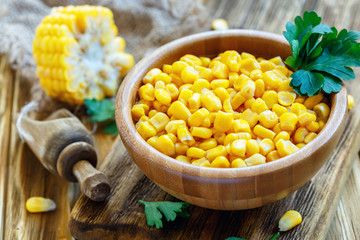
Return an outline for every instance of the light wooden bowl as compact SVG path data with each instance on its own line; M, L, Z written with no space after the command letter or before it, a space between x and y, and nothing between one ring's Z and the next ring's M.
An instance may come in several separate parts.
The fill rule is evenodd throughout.
M212 209L227 210L235 210L256 208L283 198L301 187L313 177L327 160L338 142L345 125L345 117L347 113L347 94L345 88L331 98L331 112L327 123L318 136L309 144L292 154L273 162L241 169L224 169L199 167L177 161L159 152L148 144L136 131L131 114L131 109L137 98L137 91L145 74L152 68L157 67L161 68L163 64L170 64L188 53L198 56L208 56L213 57L226 50L236 50L240 52L246 51L258 57L270 58L280 56L284 59L291 54L289 45L282 36L259 31L243 30L220 31L206 32L185 37L167 44L151 53L143 59L128 73L117 94L115 111L117 127L123 142L135 162L145 175L164 190L176 197L194 205Z

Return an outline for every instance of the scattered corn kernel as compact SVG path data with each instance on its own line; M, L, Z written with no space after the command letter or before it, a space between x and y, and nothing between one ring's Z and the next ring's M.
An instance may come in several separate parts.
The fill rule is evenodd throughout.
M225 30L229 29L229 27L227 21L224 19L220 19L221 18L217 19L214 19L211 24L212 25L212 29L215 30Z
M278 225L279 229L279 231L287 231L293 228L298 225L302 222L302 217L300 213L294 210L289 210L291 211L287 211L281 218Z
M347 98L348 100L348 109L351 109L353 107L354 103L354 97L353 96L348 94Z
M30 213L45 212L52 211L56 209L56 205L54 201L50 199L41 197L30 197L26 202L26 207L27 211L32 212Z

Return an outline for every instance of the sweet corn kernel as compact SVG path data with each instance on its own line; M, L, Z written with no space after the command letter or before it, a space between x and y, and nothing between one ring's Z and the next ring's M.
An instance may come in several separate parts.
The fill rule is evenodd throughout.
M225 132L229 130L232 126L233 118L233 114L231 113L227 113L220 111L219 111L216 116L214 123L214 128L218 131Z
M156 90L157 89L165 89L165 83L162 81L157 81L155 84L155 92Z
M189 125L195 127L196 127L200 126L202 122L203 122L205 118L209 116L209 111L205 108L201 108L193 113L188 120Z
M200 148L206 151L207 150L214 148L217 146L217 142L214 138L210 138L205 140L199 144L199 148Z
M228 168L230 167L230 163L226 157L224 156L219 156L217 157L211 162L210 167L221 168Z
M169 136L167 135L162 135L158 137L155 144L155 148L162 153L168 156L174 156L175 154L175 147L173 142Z
M159 112L154 115L154 116L149 119L149 121L155 128L157 132L160 132L164 130L166 125L168 124L170 120L168 116L165 114L161 112Z
M56 205L54 201L50 199L41 197L30 197L26 202L26 210L32 213L45 212L52 211L56 209Z
M171 120L170 123L169 121L165 127L166 132L168 133L177 134L177 129L179 129L181 127L186 127L186 124L184 120Z
M180 61L175 61L172 65L172 71L177 74L180 75L183 70L188 66L189 66L186 62Z
M216 157L220 156L222 156L226 157L227 155L227 151L225 147L226 146L220 145L217 146L217 147L209 149L206 152L206 159L208 159L211 163Z
M236 109L240 107L242 103L243 104L245 102L246 98L241 95L240 93L236 93L236 94L231 100L231 105L233 109Z
M277 90L281 82L281 78L273 71L275 70L272 70L264 72L263 77L264 78L262 78L265 84L265 86L269 87L270 89Z
M230 146L231 152L232 153L238 156L243 157L245 156L246 152L246 140L242 139L238 139L238 140L233 141Z
M192 127L191 129L191 133L193 137L198 137L203 139L207 139L211 137L212 135L213 134L211 129L203 127Z
M215 77L219 79L224 79L228 78L229 73L229 69L228 69L227 65L219 61L214 61L212 66L211 69Z
M154 83L155 77L163 72L158 68L154 68L152 69L147 73L143 79L143 83L145 84L149 83L153 85Z
M176 155L185 155L189 147L188 146L188 145L182 143L177 142L174 144L175 148Z
M251 109L247 109L240 115L240 119L242 119L248 122L251 128L255 126L257 123L259 118L257 113L252 111Z
M293 103L290 108L290 112L295 113L297 115L298 115L303 112L307 111L306 107L303 104L299 103Z
M293 228L298 225L302 222L302 217L300 213L294 210L289 210L291 211L287 211L281 218L278 225L279 229L279 231L287 231Z
M248 141L247 139L246 146L246 154L247 156L251 156L255 154L260 152L260 148L258 143L257 141L253 139L249 139Z
M188 105L191 112L193 112L199 109L201 105L201 95L198 93L194 93L191 98L188 99Z
M211 81L211 85L210 83L212 89L221 88L219 87L224 88L228 88L229 86L229 80L225 79L213 79L215 80Z
M250 77L253 81L259 80L257 79L261 79L262 75L262 73L261 69L256 69L252 71L251 70Z
M215 94L221 101L222 102L227 99L231 97L230 96L226 89L223 87L217 87L219 88L215 88L214 91ZM215 80L212 82L213 83Z
M250 126L248 122L245 120L241 119L237 119L235 120L234 120L232 124L232 128L233 128L235 132L251 132Z
M310 142L317 136L317 134L313 132L311 132L307 134L304 140L304 143L308 144Z
M182 162L190 164L191 162L191 158L188 157L183 155L178 155L175 159L181 162Z
M193 137L190 133L187 127L186 126L182 126L177 129L177 135L179 139L182 143L189 145L187 146L192 146L195 142L195 141Z
M278 116L273 112L269 110L267 110L262 112L261 112L259 116L259 121L261 125L267 128L273 128L278 122Z
M311 132L318 132L320 129L321 131L320 126L320 122L323 122L321 121L319 122L311 122L305 126L307 130L309 130Z
M280 159L280 157L277 151L276 150L272 150L274 151L269 152L266 157L266 162L270 162L274 161L278 159Z
M235 89L235 90L240 91L242 87L243 84L249 81L252 81L251 78L244 74L239 75L237 78L234 79L233 85Z
M177 142L177 136L176 135L171 133L165 134L165 133L163 130L164 133L163 134L168 136L172 141L174 144Z
M172 73L172 66L168 64L164 64L162 68L162 70L163 72L168 74Z
M181 86L183 85L181 84L185 84L184 83L179 76L174 73L170 73L169 76L171 80L171 82L178 86L178 87Z
M184 56L180 58L180 61L186 62L188 64L192 66L196 66L197 65L201 66L202 65L202 61L196 56L191 54L188 54L184 55Z
M274 150L275 148L273 141L269 139L265 138L266 139L261 140L259 144L260 153L264 156L265 156L270 152Z
M278 93L273 90L268 90L264 92L261 98L265 103L270 110L273 106L273 105L278 103Z
M265 72L275 69L276 65L275 64L271 62L266 60L262 60L260 63L261 71L264 72Z
M217 132L214 128L215 132L213 134L214 138L216 139L217 143L222 145L224 144L225 136L226 138L226 133L218 131Z
M230 167L233 168L242 168L247 166L244 160L240 158L236 158L231 162Z
M147 83L139 88L138 92L139 98L144 100L153 101L155 100L155 90L154 86L149 83Z
M305 139L305 138L309 132L308 131L306 128L302 127L298 128L295 132L294 137L294 142L297 143L303 143Z
M308 109L313 109L314 106L320 103L323 99L323 94L320 92L319 94L315 95L312 96L307 98L304 103L305 107Z
M248 76L250 76L250 75L253 70L260 69L260 65L259 64L255 59L250 58L248 59L241 60L240 65L240 71L244 74Z
M180 101L176 101L172 103L168 109L167 114L170 116L174 116L178 119L180 119L186 121L191 115L191 113L189 109Z
M252 104L255 102L255 98L250 98L246 100L244 104L245 109L251 108Z
M143 116L145 116L145 109L141 106L139 104L135 104L132 108L131 113L133 118L137 121Z
M150 138L147 140L147 142L148 144L155 148L156 142L158 138L158 136L154 136Z
M161 83L167 84L171 83L171 79L169 75L166 73L161 73L157 75L154 80L155 84L155 87L158 82L163 82Z
M275 137L273 141L275 143L281 139L286 140L290 140L290 136L288 132L284 131L282 131L278 133Z
M181 80L186 83L193 83L197 80L199 76L198 75L199 73L197 72L193 66L186 66L181 72Z
M318 123L319 127L317 131L318 131L318 132L322 130L326 123L326 121L322 120L321 119ZM315 129L314 127L313 129L309 130L311 131Z
M316 115L312 114L308 112L301 112L298 116L298 120L301 126L305 126L312 122L315 122L316 120Z
M242 52L240 55L242 60L243 59L252 59L256 60L255 56L251 54L246 52Z
M210 58L206 57L200 57L199 60L200 58L203 67L208 67L211 60Z
M263 95L265 91L265 84L263 80L261 79L259 79L254 82L255 84L255 88L254 97L259 98L261 98Z
M202 159L195 160L191 162L191 164L196 166L203 167L210 167L210 162L205 158L200 158Z
M239 135L235 133L229 133L231 134L227 134L224 140L224 145L226 146L236 140L239 139Z
M194 147L190 147L190 149L189 147L186 153L186 157L187 156L191 158L200 159L200 158L205 157L206 153L207 152L202 149Z
M209 128L211 127L211 122L209 117L206 117L201 124L200 127Z
M274 104L272 108L272 111L275 112L278 117L279 117L283 114L288 112L288 110L284 107L278 104Z
M247 166L251 166L263 164L266 162L266 157L258 153L255 154L250 157L245 159L244 161L246 162Z
M231 99L229 98L227 99L225 99L223 103L223 110L228 113L232 113L234 112L231 104Z
M190 90L191 90L195 93L201 93L202 89L207 88L205 89L210 89L211 87L210 83L206 80L204 79L197 79L194 83L190 88Z
M293 113L285 113L280 116L280 126L282 130L289 131L293 131L295 128L298 121L298 117Z
M277 134L281 132L282 130L280 126L280 123L276 124L272 129L272 131L273 131Z
M295 145L299 148L299 149L305 146L307 144L303 143L299 143Z
M215 30L225 30L229 29L229 27L227 21L224 19L218 18L220 19L214 19L211 24L212 25L212 29Z
M141 122L138 127L137 130L140 135L146 140L151 137L155 136L157 133L156 129L148 122Z
M297 94L285 91L279 91L278 94L278 102L283 106L290 106L295 101L296 95Z
M271 140L273 140L276 134L273 131L263 127L264 126L258 125L256 125L253 130L253 133L258 136L262 138L267 138Z
M185 104L186 105L187 105L189 100L193 95L193 91L189 89L191 87L187 88L183 87L184 86L186 85L182 85L179 90L179 94L178 99L179 100Z
M279 155L282 157L284 157L298 150L299 148L294 145L291 141L287 140L280 139L275 145Z
M211 93L212 94L204 92L203 90L201 94L202 96L201 100L202 102L202 106L206 108L208 111L212 112L216 112L222 109L222 104L220 98L218 98L215 94Z
M253 104L252 103L251 110L254 112L258 114L259 114L264 111L268 110L268 108L264 100L260 98L257 98Z
M165 87L165 89L170 95L172 100L174 100L178 98L179 92L179 91L175 84L171 83L169 85L168 83Z
M348 108L349 110L353 107L354 103L354 97L353 96L348 94L347 98L348 102Z
M325 103L322 103L315 105L313 109L317 116L317 117L321 119L326 118L328 117L330 113L330 109L328 105Z
M240 93L244 98L248 99L253 98L255 90L255 83L251 80L249 80L242 83L240 89Z

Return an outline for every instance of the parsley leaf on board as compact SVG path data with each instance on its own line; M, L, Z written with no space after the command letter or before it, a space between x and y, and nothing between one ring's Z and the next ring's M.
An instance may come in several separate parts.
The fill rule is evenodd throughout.
M119 133L118 132L114 118L115 112L114 114L115 108L114 104L111 100L107 99L103 99L102 101L98 101L94 99L85 99L84 102L87 109L87 114L92 115L91 120L93 122L103 122L107 121L108 122L106 126L105 125L104 133L117 135Z
M360 67L360 43L355 42L360 38L360 33L355 31L350 31L343 29L339 33L335 27L331 28L324 24L321 24L321 18L313 11L309 12L305 11L302 19L299 15L294 19L294 24L289 21L286 25L286 31L283 32L284 36L290 44L293 55L287 58L284 62L289 66L294 68L295 72L291 75L292 79L290 84L297 93L302 96L311 96L319 93L321 90L327 93L339 92L341 88L342 79L347 80L355 79L355 75L351 67Z
M139 200L139 202L145 205L145 212L148 226L156 226L156 228L162 228L163 226L162 220L161 220L163 215L164 215L167 221L174 221L177 216L185 217L189 217L190 216L186 208L191 204L184 202L171 202L167 201L153 202L148 202L141 200Z
M235 237L229 237L224 240L245 240L247 239Z

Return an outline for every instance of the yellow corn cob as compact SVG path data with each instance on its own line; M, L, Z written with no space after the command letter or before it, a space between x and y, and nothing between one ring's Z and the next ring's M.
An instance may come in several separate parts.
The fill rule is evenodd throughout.
M54 97L71 104L83 104L84 99L95 99L100 100L107 96L111 96L115 94L120 79L132 66L134 62L133 56L124 52L125 42L123 38L116 36L118 31L114 23L112 11L107 8L98 6L89 6L75 6L59 7L53 8L50 14L44 18L37 28L35 37L33 43L33 53L35 61L37 65L37 74L40 80L40 83L49 96Z

